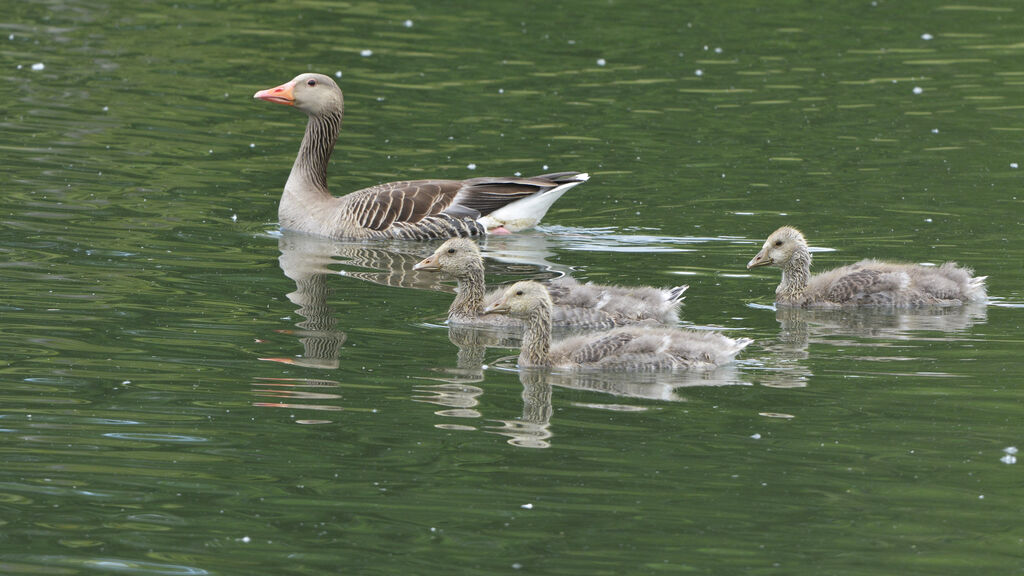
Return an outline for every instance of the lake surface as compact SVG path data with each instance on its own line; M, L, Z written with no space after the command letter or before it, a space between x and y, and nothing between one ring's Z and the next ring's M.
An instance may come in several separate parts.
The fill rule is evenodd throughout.
M267 3L5 2L0 20L0 73L7 88L0 115L0 569L5 574L829 574L1024 574L1024 486L1015 448L1024 445L1021 345L1024 340L1024 145L1024 7L1016 3L730 1L686 3ZM410 268L438 243L338 243L284 232L276 226L276 204L302 134L303 116L251 97L310 69L340 77L348 112L330 173L335 194L395 179L587 170L593 178L558 201L538 230L484 242L491 281L570 274L582 280L629 285L689 285L682 324L756 339L734 365L703 374L575 377L518 372L513 341L444 326L453 283ZM805 231L820 271L869 256L932 264L955 260L990 278L987 306L899 314L778 312L771 306L779 270L744 268L768 234L785 223Z

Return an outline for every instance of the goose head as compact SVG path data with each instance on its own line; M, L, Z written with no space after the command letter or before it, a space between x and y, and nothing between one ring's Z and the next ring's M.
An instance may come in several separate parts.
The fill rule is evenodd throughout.
M297 76L287 83L254 93L254 98L294 107L312 116L321 116L339 112L343 109L343 94L333 79L323 74L311 73L305 73Z
M521 318L527 318L539 313L544 308L551 309L552 303L546 287L534 281L520 281L507 288L500 298L484 309L482 313L499 313Z
M453 238L448 240L435 250L433 254L416 264L412 269L419 270L442 271L457 277L466 276L475 270L482 267L481 252L474 241L464 238Z
M747 268L751 269L757 267L773 265L784 269L794 258L795 254L808 253L808 247L805 239L801 232L791 226L783 226L772 233L765 242L755 257L748 262Z

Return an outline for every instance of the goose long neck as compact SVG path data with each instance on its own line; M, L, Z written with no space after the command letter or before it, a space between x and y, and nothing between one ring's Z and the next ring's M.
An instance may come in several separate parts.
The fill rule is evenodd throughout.
M549 300L542 302L525 320L525 332L519 360L520 366L546 366L550 364L550 351L552 335L552 322L551 317L552 305Z
M298 185L298 189L307 190L315 190L324 194L328 194L327 179L327 167L341 128L343 111L341 106L337 110L322 114L310 114L303 139L289 178L289 185Z
M782 270L782 277L781 282L777 289L777 299L792 300L799 299L803 294L808 284L810 276L811 254L806 248L801 248L796 251Z
M483 264L472 265L465 271L460 273L457 278L458 282L457 294L449 309L449 318L456 317L466 317L473 318L480 314L484 306L485 288L485 282Z

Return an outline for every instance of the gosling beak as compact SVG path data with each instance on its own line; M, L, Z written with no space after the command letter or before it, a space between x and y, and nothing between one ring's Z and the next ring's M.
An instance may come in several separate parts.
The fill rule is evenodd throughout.
M437 271L441 269L438 263L438 259L436 255L431 255L413 266L413 270L420 270Z
M506 314L509 312L509 307L504 296L486 306L482 311L483 314L493 314L491 313Z
M769 257L765 255L763 251L757 254L754 258L749 261L747 265L747 269L751 269L757 267L765 266L773 264L773 260Z
M286 105L291 106L295 106L294 92L295 84L294 80L289 82L269 89L259 91L254 94L254 98Z

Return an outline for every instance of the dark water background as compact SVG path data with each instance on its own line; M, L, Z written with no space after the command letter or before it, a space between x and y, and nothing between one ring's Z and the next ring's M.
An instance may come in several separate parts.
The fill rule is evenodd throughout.
M1024 572L1024 481L1012 451L1024 442L1021 409L1024 263L1021 174L1024 157L1024 8L1018 2L833 1L575 2L265 3L7 2L0 8L0 311L0 574L27 574L1014 574ZM624 284L690 284L683 322L757 339L738 364L710 374L644 377L541 378L514 370L513 350L481 333L449 332L443 324L451 284L409 269L437 243L350 244L280 233L275 206L303 130L301 114L252 99L252 94L308 70L340 75L348 111L330 175L335 193L396 179L586 170L594 177L558 202L538 231L485 243L492 280L570 273L581 279ZM953 259L989 276L989 306L924 314L779 314L770 307L778 271L743 268L768 233L784 223L806 231L819 271L869 256L934 264Z

